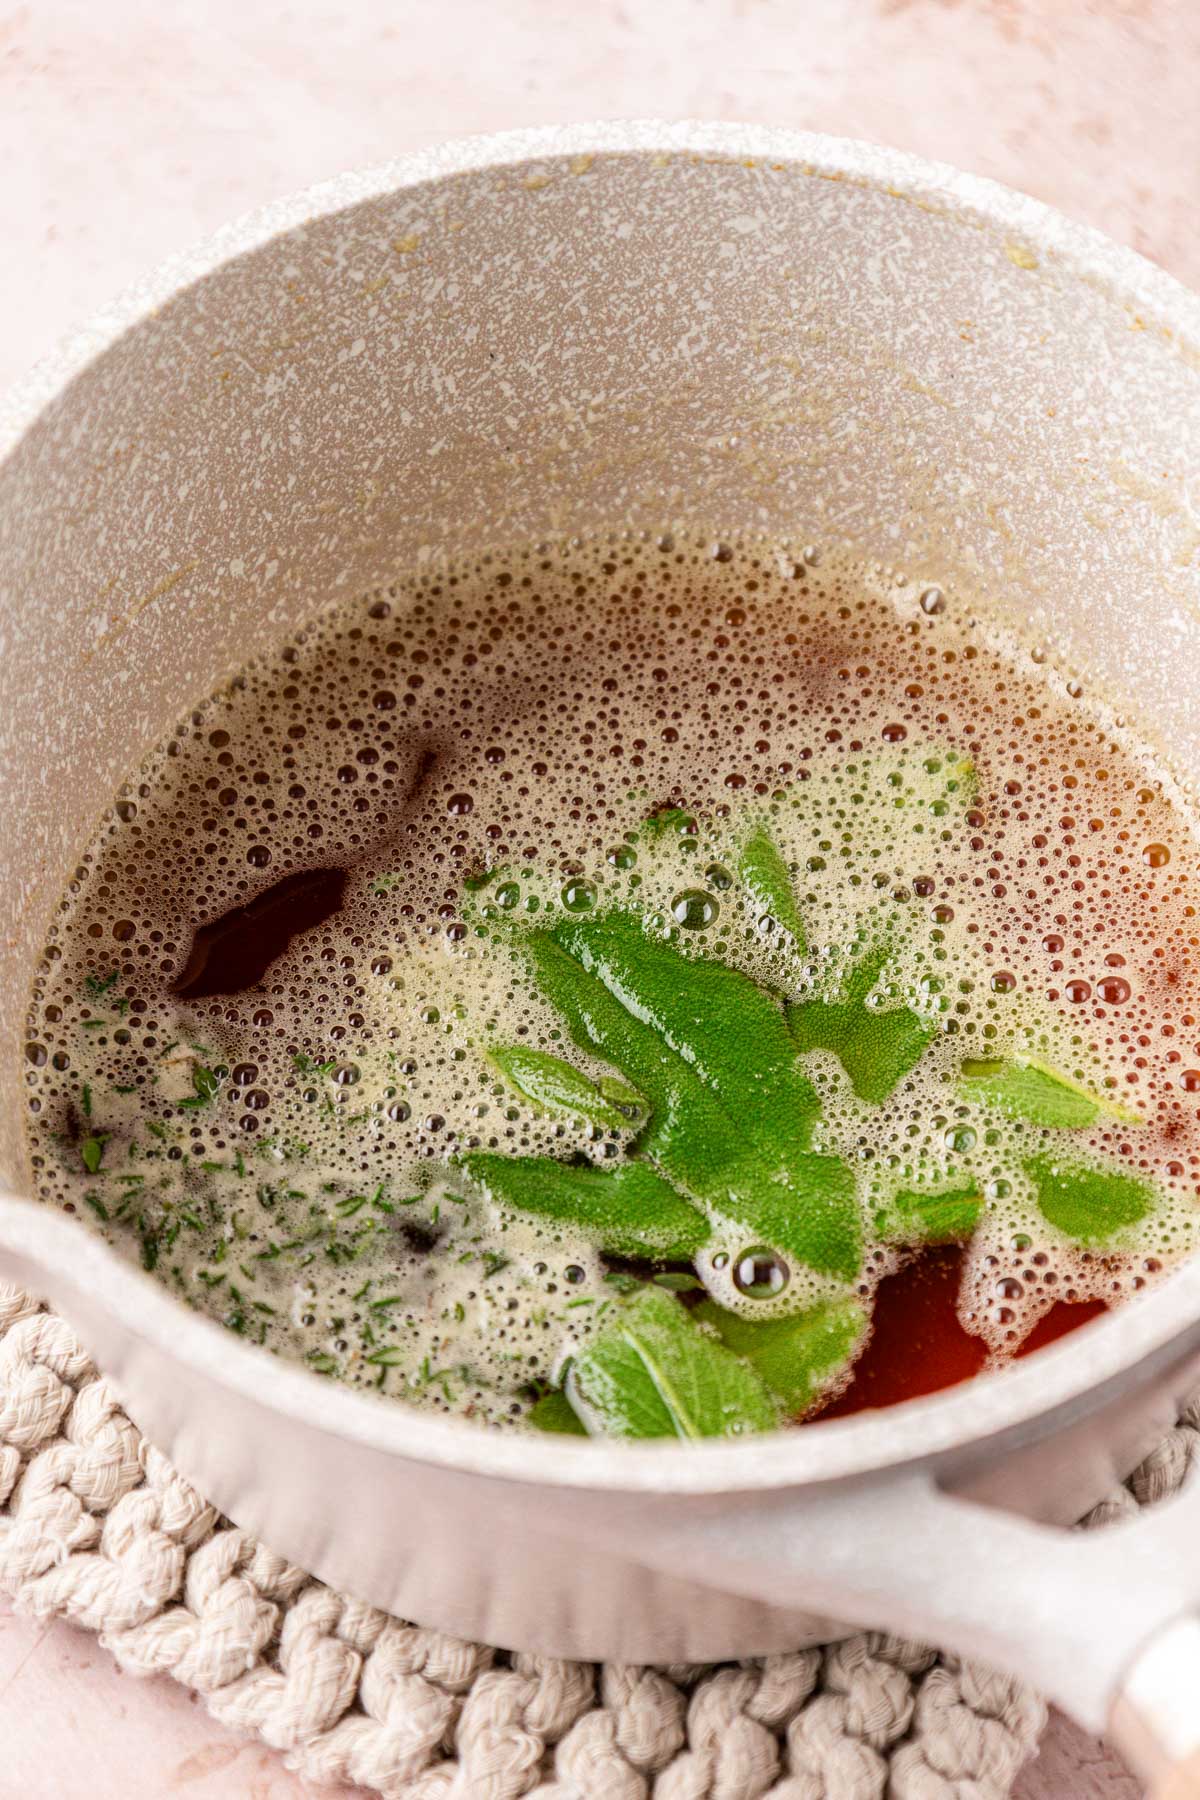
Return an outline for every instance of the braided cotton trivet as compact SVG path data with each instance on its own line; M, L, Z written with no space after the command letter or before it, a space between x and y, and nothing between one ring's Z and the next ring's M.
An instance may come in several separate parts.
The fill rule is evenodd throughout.
M166 1673L200 1693L213 1716L286 1752L289 1763L312 1779L360 1784L394 1800L643 1800L876 1800L1002 1800L1035 1747L1046 1715L1043 1702L1011 1679L896 1637L866 1632L824 1647L718 1667L593 1665L501 1653L405 1623L326 1587L223 1520L136 1430L61 1318L0 1281L0 1592L36 1617L62 1616L95 1633L127 1672ZM1181 1483L1200 1432L1197 1407L1089 1521L1099 1523L1171 1492Z

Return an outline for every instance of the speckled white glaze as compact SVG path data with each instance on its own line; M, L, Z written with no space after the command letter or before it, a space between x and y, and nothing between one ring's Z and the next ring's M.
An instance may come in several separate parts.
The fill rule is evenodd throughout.
M4 664L1 930L14 949L0 993L0 1040L9 1056L33 952L71 855L112 787L190 700L325 599L442 548L592 525L658 526L677 517L854 540L871 553L970 577L1013 612L1057 628L1070 656L1135 694L1180 745L1192 726L1178 659L1194 656L1200 532L1200 304L1157 270L1025 198L879 150L746 127L631 125L514 134L422 154L273 205L147 280L31 379L0 415L0 654ZM10 1172L22 1154L11 1114L0 1139ZM64 794L61 770L88 775Z
M928 574L964 579L1003 617L1044 639L1187 764L1200 748L1187 671L1200 667L1200 302L1150 265L1019 195L877 148L748 127L641 124L530 132L460 144L336 181L231 227L127 296L16 394L0 416L0 924L0 1067L8 1093L21 1093L19 1036L33 963L70 861L115 785L187 704L326 600L443 550L598 526L659 529L688 521L838 540ZM698 1579L634 1583L619 1546L632 1516L614 1502L779 1490L941 1456L977 1491L1053 1517L1078 1508L1159 1429L1200 1335L1200 1270L1005 1376L898 1410L753 1444L659 1449L536 1444L413 1416L272 1364L194 1316L71 1225L14 1202L0 1208L9 1266L47 1286L122 1383L137 1416L216 1500L291 1556L391 1608L504 1643L535 1642L574 1654L711 1656L796 1641L801 1625L746 1576L747 1602ZM0 1172L20 1191L25 1155L18 1107L0 1114ZM392 1518L397 1482L406 1499L408 1549ZM505 1519L503 1569L487 1520ZM426 1533L422 1558L410 1553L414 1518Z

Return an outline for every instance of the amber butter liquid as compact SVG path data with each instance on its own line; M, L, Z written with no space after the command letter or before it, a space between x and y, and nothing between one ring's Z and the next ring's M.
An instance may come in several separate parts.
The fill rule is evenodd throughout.
M573 1055L561 1021L479 931L488 906L542 923L569 912L633 907L685 954L722 959L785 995L836 972L865 932L887 936L893 993L937 1028L922 1062L881 1105L864 1106L829 1053L806 1058L821 1104L821 1145L854 1168L865 1242L857 1293L878 1311L878 1330L821 1405L885 1404L992 1366L1120 1301L1192 1248L1200 1184L1200 1053L1194 821L1155 759L1074 685L976 625L967 599L915 575L780 543L696 536L562 542L458 563L451 557L329 610L196 707L115 797L70 882L40 966L28 1024L29 1136L37 1187L229 1328L341 1380L490 1423L514 1421L589 1341L625 1265L571 1230L491 1210L455 1178L456 1158L476 1148L613 1165L632 1153L634 1132L598 1128L531 1102L496 1076L487 1044L517 1041ZM1063 1145L1142 1181L1155 1197L1149 1217L1100 1245L1048 1226L1022 1169L1060 1139L960 1099L962 1061L1030 1053L1116 1105ZM797 964L730 875L752 809L770 819L806 922L808 963ZM874 1232L901 1189L938 1183L976 1190L983 1209L969 1244L920 1249ZM734 1235L697 1259L697 1281L721 1305L745 1312ZM644 820L665 806L687 814L688 826L647 852ZM776 1312L829 1289L799 1266Z

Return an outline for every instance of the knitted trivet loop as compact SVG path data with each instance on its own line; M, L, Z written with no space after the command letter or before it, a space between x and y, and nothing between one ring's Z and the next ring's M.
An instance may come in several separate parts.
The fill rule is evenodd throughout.
M407 1624L328 1588L222 1519L137 1432L62 1320L16 1288L0 1282L0 1592L32 1615L65 1617L96 1633L125 1670L167 1674L201 1694L213 1716L286 1752L288 1762L313 1780L361 1785L396 1800L813 1800L1003 1800L1036 1744L1045 1718L1044 1704L1012 1679L881 1632L860 1633L832 1645L715 1668L603 1666L500 1653ZM1088 1522L1100 1524L1175 1490L1197 1445L1200 1413L1193 1411Z

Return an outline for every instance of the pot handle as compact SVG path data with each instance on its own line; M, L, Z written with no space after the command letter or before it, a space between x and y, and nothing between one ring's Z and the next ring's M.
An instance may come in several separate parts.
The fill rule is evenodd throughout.
M1135 1518L1092 1533L1041 1524L947 1492L925 1470L878 1477L867 1483L741 1501L661 1527L648 1520L638 1550L642 1561L778 1606L792 1605L867 1628L883 1626L984 1660L1032 1683L1092 1731L1107 1733L1159 1800L1200 1800L1200 1483L1188 1481L1177 1494Z

